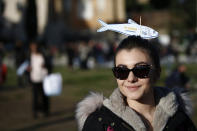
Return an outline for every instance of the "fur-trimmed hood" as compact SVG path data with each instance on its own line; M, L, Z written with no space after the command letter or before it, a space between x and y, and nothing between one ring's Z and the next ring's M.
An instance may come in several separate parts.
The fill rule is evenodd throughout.
M78 124L79 131L81 131L85 122L85 121L89 115L90 114L96 110L96 109L101 107L103 103L104 99L102 94L91 92L90 93L90 94L80 102L77 105L76 113L76 117Z
M146 130L146 128L144 124L139 116L134 110L126 105L125 104L123 98L124 97L120 92L118 88L116 88L112 94L109 98L110 99L104 98L102 94L96 93L91 92L89 96L88 96L83 100L79 103L77 104L76 117L78 123L79 131L81 131L86 120L88 116L98 108L99 108L103 105L109 109L118 116L124 120L129 124L136 130ZM187 114L191 114L192 110L191 104L191 100L189 99L188 94L181 89L179 88L174 89L173 91L167 88L161 87L155 87L154 90L155 98L158 103L156 106L156 109L154 114L153 125L154 130L158 131L163 129L166 124L168 119L175 114L178 109L179 105Z

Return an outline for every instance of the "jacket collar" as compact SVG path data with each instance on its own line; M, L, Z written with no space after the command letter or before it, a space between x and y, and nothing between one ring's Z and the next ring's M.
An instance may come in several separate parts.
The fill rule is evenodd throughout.
M87 97L77 104L76 114L76 118L78 123L79 131L81 131L88 116L98 108L99 108L103 105L105 106L128 123L129 124L135 129L138 130L146 130L144 123L142 121L135 111L133 110L129 107L124 104L124 99L118 88L117 87L109 98L110 99L105 99L102 94L96 93L91 92ZM172 91L171 89L159 87L155 87L154 90L155 98L157 102L156 109L154 116L153 126L154 130L160 131L164 128L170 116L173 116L178 109L179 105L187 114L191 114L192 110L191 104L191 100L189 98L187 93L183 92L180 88L176 88Z
M178 104L177 102L175 93L164 90L158 87L159 88L155 87L157 88L154 88L155 98L158 102L156 106L156 110L154 115L153 126L154 130L158 130L156 131L162 130L165 126L169 118L174 115L178 108ZM124 97L120 92L118 88L116 89L115 89L111 96L109 98L104 100L103 105L110 109L113 112L118 116L124 120L129 124L136 130L145 131L146 129L146 128L139 115L131 108L126 105L124 101Z
M98 108L99 108L103 105L103 101L104 99L103 95L98 93L90 92L90 94L80 102L77 104L76 113L75 117L76 117L78 125L78 130L81 131L84 125L85 121L89 115L93 112Z
M110 95L109 99L105 99L103 103L103 105L110 109L111 111L124 120L129 124L136 130L144 130L146 129L145 126L140 118L136 113L136 112L129 107L125 105L124 98L124 97L120 92L118 88L116 89L115 89L111 96Z

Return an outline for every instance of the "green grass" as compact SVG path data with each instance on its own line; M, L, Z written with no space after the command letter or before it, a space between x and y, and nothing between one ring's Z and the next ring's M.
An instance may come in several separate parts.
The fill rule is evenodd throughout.
M2 85L7 87L10 86L8 87L15 86L17 84L17 80L16 69L14 68L9 68L8 66L8 70L5 83Z
M73 93L70 93L70 97L71 97L74 99L78 98L78 99L83 97L89 93L90 91L103 92L105 96L106 95L109 95L113 89L114 88L117 86L114 78L110 70L111 69L103 69L85 70L70 70L66 68L63 67L59 67L55 69L55 72L61 72L61 73L63 77L64 88L69 90Z
M67 108L72 109L75 107L77 102L78 102L86 96L90 91L99 92L105 94L103 95L107 97L112 93L113 89L117 87L116 81L113 76L111 69L107 69L101 68L90 70L73 70L69 69L66 67L55 67L54 72L58 72L62 74L63 80L63 88L61 96L53 97L53 101L56 101L52 103L53 108L58 108L58 107L63 109ZM8 71L7 82L3 85L6 87L11 87L16 86L17 82L16 72L15 69L10 69L9 67ZM15 94L14 92L12 93L8 93L11 95L9 96L1 94L0 98L2 98L1 101L11 101L15 99L24 99L29 96L25 94L24 95L22 90L21 92ZM196 64L191 64L193 65L187 65L188 68L187 73L192 79L192 84L196 86L197 80L197 79L195 79L197 76ZM197 126L197 105L195 102L194 105L194 113L192 118L196 124ZM157 84L158 85L163 86L164 84L165 76L165 72L163 71L161 75L161 77ZM74 119L72 122L67 125L69 125L68 129L76 129L76 125ZM191 94L192 100L196 101L197 97L197 93L195 89ZM72 110L65 115L69 114L73 116L74 114L74 110ZM63 106L62 103L66 103Z
M110 95L114 88L118 87L117 86L116 82L112 74L111 69L96 69L87 71L77 70L72 71L67 69L68 68L61 67L57 68L54 70L62 73L64 80L64 88L65 88L69 89L65 91L70 91L70 93L67 97L69 96L72 99L76 101L74 102L78 101L86 95L91 91L99 92L103 93L106 97ZM197 65L195 64L189 64L191 65L186 65L187 69L187 74L190 78L192 82L191 89L192 91L194 88L194 87L197 83L197 79L195 79L197 76L197 70L195 70ZM163 86L164 86L164 81L166 76L164 67L160 78L156 85ZM197 126L197 104L194 103L194 111L192 117ZM197 100L197 94L196 90L190 94L193 101Z

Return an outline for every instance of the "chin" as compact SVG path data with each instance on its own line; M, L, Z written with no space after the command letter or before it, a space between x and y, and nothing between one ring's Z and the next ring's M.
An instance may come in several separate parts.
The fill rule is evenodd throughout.
M142 96L143 94L140 90L132 92L128 90L123 90L125 91L121 91L124 95L124 96L128 98L126 99L135 100L139 100Z
M142 95L138 94L140 95L136 94L127 94L126 96L128 100L136 100L136 101L141 99Z

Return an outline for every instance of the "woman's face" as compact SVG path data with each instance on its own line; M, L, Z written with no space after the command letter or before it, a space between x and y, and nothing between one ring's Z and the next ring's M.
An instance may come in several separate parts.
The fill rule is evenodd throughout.
M32 52L37 52L37 45L35 43L31 43L30 46L31 53Z
M127 78L124 80L117 79L117 83L122 94L127 97L127 101L128 99L133 100L139 100L143 98L145 98L145 96L149 95L151 88L150 78L139 78L134 75L132 71L131 70ZM126 67L130 69L134 68L137 65L146 65L146 64L150 65L152 64L148 54L144 51L140 49L136 48L129 50L122 49L124 50L120 50L116 56L116 67Z

